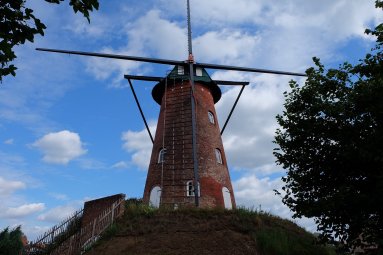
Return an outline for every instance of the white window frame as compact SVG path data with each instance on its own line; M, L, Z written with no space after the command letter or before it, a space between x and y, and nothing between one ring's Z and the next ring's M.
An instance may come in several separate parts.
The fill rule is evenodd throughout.
M194 181L192 180L188 181L187 180L186 187L186 196L189 197L193 197L195 196L194 189ZM198 195L200 198L200 185L198 181Z
M180 75L184 75L185 73L184 66L178 65L177 68L177 74Z
M163 163L165 160L166 148L161 148L158 154L158 158L157 163Z
M215 148L215 152L216 162L220 164L223 164L223 160L221 150L217 148Z
M196 67L196 76L203 76L202 68L200 67Z
M209 121L211 124L215 124L215 119L214 114L210 111L208 111L208 117Z

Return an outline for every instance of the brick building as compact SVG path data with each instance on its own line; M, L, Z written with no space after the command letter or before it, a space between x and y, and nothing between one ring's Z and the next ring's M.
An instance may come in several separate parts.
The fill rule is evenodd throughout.
M159 82L153 89L152 94L155 101L161 106L144 193L144 202L149 203L154 206L167 205L171 207L186 206L193 206L195 201L194 186L192 128L191 90L188 69L183 66L176 66L163 81ZM235 200L216 114L214 104L218 102L221 96L221 90L204 69L196 67L194 75L195 85L196 148L198 163L199 187L199 201L200 207L220 207L231 208L235 207Z

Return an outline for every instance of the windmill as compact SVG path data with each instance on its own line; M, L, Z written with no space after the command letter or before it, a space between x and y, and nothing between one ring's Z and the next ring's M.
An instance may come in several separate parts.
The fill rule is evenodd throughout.
M166 205L173 207L193 205L200 207L221 207L230 208L235 207L235 200L221 137L239 100L245 87L250 82L215 80L211 79L206 69L251 72L298 76L304 76L306 74L254 68L212 64L195 62L192 49L192 36L190 10L190 1L187 0L188 54L187 60L183 61L99 53L40 48L35 49L41 51L134 61L175 66L166 77L125 75L130 87L153 146L144 193L143 201L157 207ZM133 86L132 80L157 82L152 91L153 99L161 106L155 138L151 133ZM221 130L219 129L214 106L221 97L221 91L218 85L242 87Z

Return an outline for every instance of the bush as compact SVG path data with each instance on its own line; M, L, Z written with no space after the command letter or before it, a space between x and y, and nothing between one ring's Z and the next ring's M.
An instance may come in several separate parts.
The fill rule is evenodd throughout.
M22 251L23 248L22 239L23 234L20 226L19 226L14 229L10 231L8 227L4 229L4 230L0 232L0 251L1 255L19 255Z

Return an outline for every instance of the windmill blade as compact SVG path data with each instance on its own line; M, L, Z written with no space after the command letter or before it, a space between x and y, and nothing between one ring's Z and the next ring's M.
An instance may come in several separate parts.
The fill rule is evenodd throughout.
M222 65L203 63L196 63L195 66L209 69L224 70L236 71L251 72L262 73L277 74L282 75L301 76L307 76L306 74L300 73L281 71L264 69L252 68L244 67L232 66Z
M99 53L89 52L75 51L55 49L43 48L36 48L36 50L41 51L59 53L78 55L87 56L106 58L135 61L151 63L171 65L186 65L185 61L180 61L164 59L151 58L132 56L121 55L113 54ZM250 72L275 74L297 76L307 76L306 74L291 72L264 69L243 67L222 65L215 64L201 63L195 63L194 66L210 69L236 71Z
M184 61L179 61L163 59L152 58L140 57L133 56L119 55L114 54L98 53L89 52L75 51L64 50L54 49L40 48L36 48L36 50L41 51L49 52L62 53L77 55L88 56L117 59L125 60L129 60L143 62L162 64L171 65L185 65Z

